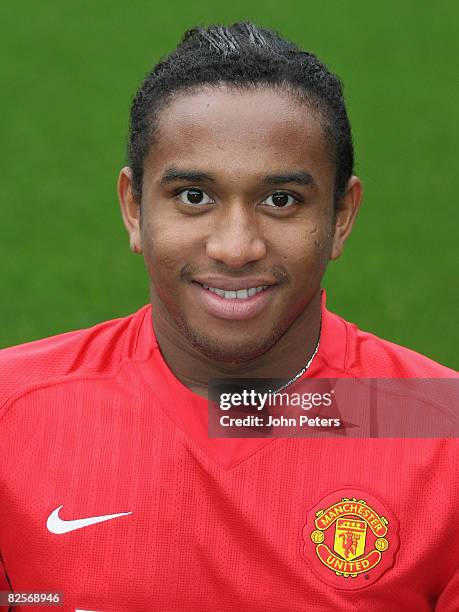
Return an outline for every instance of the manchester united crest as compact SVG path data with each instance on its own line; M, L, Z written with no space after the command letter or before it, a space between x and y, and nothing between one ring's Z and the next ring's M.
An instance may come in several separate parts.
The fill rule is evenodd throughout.
M399 545L398 528L398 520L380 500L370 493L357 489L350 488L336 491L327 495L308 512L306 524L303 529L304 553L312 568L321 580L337 588L348 590L360 589L374 583L394 563L395 555Z

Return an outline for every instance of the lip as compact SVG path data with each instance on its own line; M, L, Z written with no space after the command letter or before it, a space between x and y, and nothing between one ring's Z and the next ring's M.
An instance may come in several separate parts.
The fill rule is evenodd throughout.
M251 319L256 317L264 310L271 300L278 286L272 284L266 289L255 295L246 299L226 299L204 288L198 281L190 283L195 289L199 303L208 314L221 319L242 321ZM261 285L241 285L239 281L237 288L224 290L233 290L248 288ZM218 288L224 288L211 284L210 286ZM261 282L257 279L257 283ZM261 283L266 285L267 283Z
M201 277L193 278L193 282L208 286L209 287L221 289L227 291L234 291L263 286L271 286L278 283L271 278L260 277L231 278L219 276L210 276L206 277Z

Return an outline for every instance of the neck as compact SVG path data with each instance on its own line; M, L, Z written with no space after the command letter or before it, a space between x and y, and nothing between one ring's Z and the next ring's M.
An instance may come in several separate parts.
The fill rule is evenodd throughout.
M168 317L164 315L163 309L154 306L152 312L153 325L160 350L167 364L176 377L191 390L202 397L207 398L207 389L211 378L280 378L291 379L305 366L315 350L319 336L321 321L321 305L320 292L319 290L302 312L273 347L255 359L241 363L223 363L212 360L195 348Z

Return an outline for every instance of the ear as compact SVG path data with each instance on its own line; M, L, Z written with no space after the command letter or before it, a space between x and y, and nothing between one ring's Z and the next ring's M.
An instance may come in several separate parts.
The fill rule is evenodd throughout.
M140 226L140 202L135 199L133 190L132 173L132 169L127 166L121 169L118 179L117 188L123 221L126 229L129 235L130 245L131 251L135 253L142 253Z
M352 176L347 183L344 195L341 200L341 204L339 209L336 214L333 240L330 258L333 260L339 258L342 253L345 242L351 232L359 210L362 198L362 185L360 180L357 176Z

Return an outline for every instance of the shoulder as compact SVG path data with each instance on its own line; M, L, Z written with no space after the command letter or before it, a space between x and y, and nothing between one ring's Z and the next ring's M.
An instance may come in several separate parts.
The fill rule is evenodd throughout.
M139 328L150 307L146 306L130 316L107 321L89 328L70 332L0 350L0 407L12 397L33 386L50 383L71 377L77 377L86 375L109 374L116 371L120 363L134 354Z
M438 363L427 357L415 351L379 337L371 333L361 330L354 324L332 314L331 316L340 319L346 330L346 353L344 363L345 370L357 377L377 378L381 377L394 378L445 378L458 377L459 375L456 371Z

